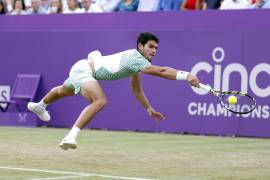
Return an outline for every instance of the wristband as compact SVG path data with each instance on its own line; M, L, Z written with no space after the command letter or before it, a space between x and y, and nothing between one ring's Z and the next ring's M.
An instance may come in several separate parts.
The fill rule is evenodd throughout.
M183 71L178 71L176 76L176 80L186 80L188 76L189 72Z

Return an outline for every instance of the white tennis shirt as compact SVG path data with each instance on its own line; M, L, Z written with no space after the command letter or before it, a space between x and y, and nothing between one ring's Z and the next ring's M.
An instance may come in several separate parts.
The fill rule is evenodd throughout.
M94 63L95 71L94 78L98 80L114 80L134 75L135 74L146 67L151 65L151 63L140 53L135 49L131 49L124 51L114 54L106 56L102 56L100 52L98 51L94 51L90 53L89 52L88 59L92 59Z

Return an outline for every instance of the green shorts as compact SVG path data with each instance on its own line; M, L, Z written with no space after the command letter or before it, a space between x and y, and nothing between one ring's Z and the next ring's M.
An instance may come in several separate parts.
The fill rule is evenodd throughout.
M73 89L74 89L74 94L78 94L80 91L81 87L81 83L87 81L98 81L93 77L93 73L91 69L87 60L80 60L74 64L71 69L69 73L69 76L64 83L64 85L69 87Z

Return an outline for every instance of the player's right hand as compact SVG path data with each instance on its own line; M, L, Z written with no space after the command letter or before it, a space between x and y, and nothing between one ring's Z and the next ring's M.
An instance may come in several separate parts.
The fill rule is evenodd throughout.
M198 78L194 75L190 73L189 73L187 77L187 80L191 86L198 87L199 89L199 83L200 83Z

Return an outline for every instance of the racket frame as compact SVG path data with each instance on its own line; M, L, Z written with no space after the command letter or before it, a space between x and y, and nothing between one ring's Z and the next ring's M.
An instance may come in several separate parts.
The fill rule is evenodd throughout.
M256 102L255 98L254 98L248 94L243 92L237 91L220 91L216 89L214 89L207 85L200 83L200 88L201 88L207 91L212 93L213 95L218 97L220 102L224 108L231 112L238 114L247 114L253 111L256 107ZM242 111L236 111L226 106L224 102L223 101L223 97L226 95L236 95L245 96L249 98L253 101L252 108L248 111L240 112Z

